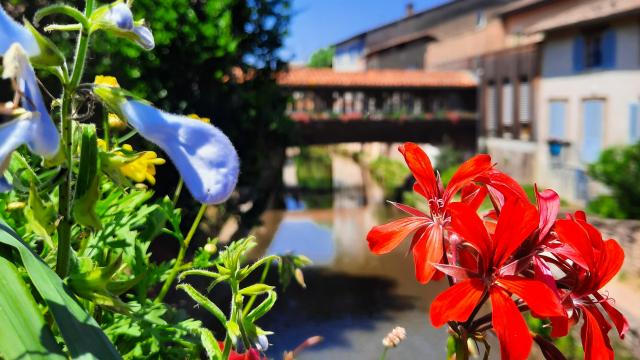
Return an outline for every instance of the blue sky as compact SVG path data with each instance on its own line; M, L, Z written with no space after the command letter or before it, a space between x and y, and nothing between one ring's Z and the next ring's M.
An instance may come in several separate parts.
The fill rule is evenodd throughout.
M285 53L294 62L306 62L310 56L315 50L340 41L361 32L398 19L404 16L406 3L410 0L293 0L293 6L294 16L291 23L289 38L286 40ZM448 0L412 0L415 10L419 11L439 5Z

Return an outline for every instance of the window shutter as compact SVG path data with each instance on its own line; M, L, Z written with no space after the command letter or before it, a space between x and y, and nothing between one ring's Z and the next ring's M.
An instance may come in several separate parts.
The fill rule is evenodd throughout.
M565 140L565 131L566 103L563 101L551 101L550 103L549 116L550 120L549 129L549 138L556 140Z
M603 68L614 68L616 65L616 32L612 29L608 29L603 33L602 44Z
M530 122L530 86L528 81L521 81L519 91L519 122L525 124Z
M638 103L633 103L629 105L629 110L630 118L629 116L630 124L629 132L630 136L630 143L637 143L640 139L640 116L639 107L640 107Z
M496 119L497 115L496 106L496 92L495 85L489 85L487 88L486 102L485 107L485 111L487 118L486 127L487 125L487 132L489 136L494 136L497 128L497 123Z
M573 66L574 72L579 72L584 70L585 52L585 41L583 36L579 35L574 39L573 48Z
M513 101L514 103L513 94L513 87L510 83L506 82L502 86L502 124L507 127L513 125Z

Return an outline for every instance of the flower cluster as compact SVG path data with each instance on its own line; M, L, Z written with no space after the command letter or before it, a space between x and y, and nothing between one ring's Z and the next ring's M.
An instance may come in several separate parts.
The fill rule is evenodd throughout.
M499 341L502 359L527 359L535 339L546 359L557 359L561 354L550 341L541 336L532 337L522 312L528 312L534 317L547 321L552 337L566 336L571 325L582 321L581 335L586 359L614 359L613 352L608 335L613 323L621 339L628 329L627 319L613 306L613 300L600 291L620 270L624 257L623 250L615 240L604 240L596 228L587 222L585 214L579 211L559 220L560 197L552 190L536 191L536 205L532 204L519 184L507 175L495 169L488 155L479 155L462 164L445 188L427 156L416 144L406 143L399 148L416 181L414 190L426 199L428 212L401 204L392 204L410 216L371 229L367 238L371 252L382 255L391 251L413 232L410 248L414 258L417 280L423 283L447 277L451 286L435 298L430 309L430 320L436 328L446 324L464 349L469 339L486 344L486 332L493 329ZM488 198L491 202L491 209L479 214L479 206ZM491 313L480 315L488 301L491 305Z

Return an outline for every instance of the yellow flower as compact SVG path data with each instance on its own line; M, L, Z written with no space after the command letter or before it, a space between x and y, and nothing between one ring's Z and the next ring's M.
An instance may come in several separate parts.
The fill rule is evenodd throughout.
M211 123L211 122L210 118L202 117L201 117L196 114L190 114L186 116L193 119L199 120L205 123Z
M94 84L118 88L121 88L116 78L112 76L97 75L94 80ZM118 117L120 116L113 113L108 113L108 121L109 127L115 130L121 130L126 127L126 123Z
M149 184L154 185L156 181L155 177L156 171L155 166L165 164L166 162L163 158L158 158L156 153L152 151L146 151L138 154L137 158L131 161L126 163L120 167L120 170L123 175L138 183L144 182L146 180ZM127 150L124 144L123 149Z
M120 86L116 78L112 76L97 75L94 80L94 84L98 85L102 85L119 88Z

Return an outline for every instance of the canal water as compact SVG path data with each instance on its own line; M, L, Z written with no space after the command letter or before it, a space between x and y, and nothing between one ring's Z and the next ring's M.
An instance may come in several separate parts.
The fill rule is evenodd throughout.
M290 252L307 256L315 263L304 271L307 288L303 288L294 283L282 294L270 315L261 321L261 326L276 333L269 338L272 345L268 352L270 358L280 359L284 351L292 349L309 337L319 335L324 338L324 342L302 353L299 359L378 359L383 349L381 339L396 326L406 327L408 337L398 348L390 350L387 359L441 359L445 356L446 332L444 328L434 329L429 322L428 313L430 302L445 287L445 283L433 283L423 287L415 280L413 265L407 242L390 254L378 256L369 253L365 236L372 226L403 216L383 203L381 191L366 181L360 192L354 191L359 186L346 180L337 186L331 200L333 206L328 209L307 209L304 198L287 198L288 211L273 211L265 215L263 227L257 231L259 254L283 254ZM338 160L339 176L348 179L358 171L343 158Z

